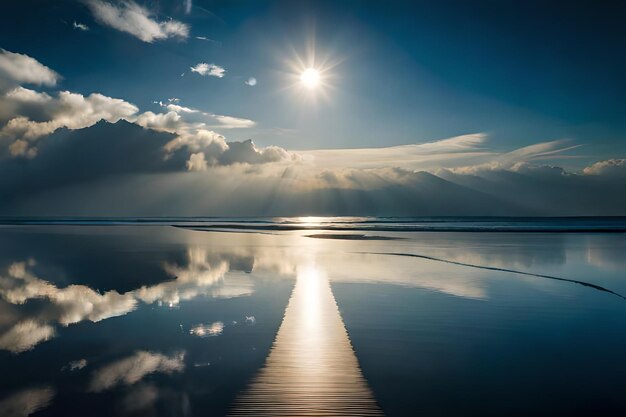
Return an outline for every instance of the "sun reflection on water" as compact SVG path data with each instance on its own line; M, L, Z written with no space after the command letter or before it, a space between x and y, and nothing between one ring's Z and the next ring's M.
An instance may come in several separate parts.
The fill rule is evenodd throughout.
M236 402L230 416L383 416L362 374L340 314L328 280L322 271L311 265L299 269L296 284L285 312L284 318L264 367Z

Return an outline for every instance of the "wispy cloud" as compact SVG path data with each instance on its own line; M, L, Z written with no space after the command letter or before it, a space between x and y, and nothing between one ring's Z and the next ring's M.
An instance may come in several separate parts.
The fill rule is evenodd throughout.
M251 77L244 81L245 86L246 85L251 86L256 86L257 82L256 78L252 77Z
M207 115L214 118L218 123L213 127L218 127L231 129L238 128L249 128L254 126L257 124L253 121L248 119L222 115L208 114Z
M485 158L493 157L494 153L483 148L488 136L484 134L470 134L426 143L377 148L329 149L306 151L299 152L316 166L322 168L350 167L363 169L384 168L395 167L409 169L426 169L432 166L451 165L457 166L480 162Z
M180 101L178 98L175 102L173 99L168 99L168 103L164 103L161 101L155 101L154 103L159 105L169 110L169 111L173 111L179 113L197 113L200 111L195 109L194 109L176 104L174 104Z
M179 21L171 19L163 21L159 21L154 18L154 13L148 9L139 5L133 1L123 1L118 4L113 4L103 0L87 0L86 3L93 15L96 21L102 24L132 35L145 42L149 43L159 40L174 38L184 39L188 38L190 29L188 25Z
M205 36L198 36L194 37L198 40L199 40L212 43L218 46L221 46L222 44L221 42L210 38Z
M159 101L153 102L163 108L167 109L168 113L176 113L169 116L172 119L176 119L180 122L175 129L169 131L178 131L183 130L188 131L192 128L214 128L229 129L250 128L255 126L256 122L249 119L232 116L216 114L180 105L180 100L172 101L170 100L166 103ZM183 114L187 116L194 116L192 121L187 122L182 119ZM158 118L164 118L168 116L163 114L154 116Z
M475 174L482 171L507 170L518 170L526 164L544 160L553 160L573 157L566 152L579 148L581 144L572 144L567 140L556 140L554 141L542 142L516 149L512 151L501 153L494 153L488 159L483 162L476 162L462 166L457 165L454 171L467 174Z
M202 63L198 63L198 64L190 68L191 71L197 73L202 76L212 76L220 78L224 77L226 71L225 68L215 64Z
M88 31L89 29L89 27L85 24L74 21L73 23L73 27L74 29L78 29L82 31Z

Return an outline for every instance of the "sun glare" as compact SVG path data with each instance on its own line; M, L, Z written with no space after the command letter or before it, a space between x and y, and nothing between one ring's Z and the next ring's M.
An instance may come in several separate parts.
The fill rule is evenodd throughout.
M320 74L316 69L312 68L308 68L301 74L300 79L304 86L311 89L315 88L319 85L320 81Z

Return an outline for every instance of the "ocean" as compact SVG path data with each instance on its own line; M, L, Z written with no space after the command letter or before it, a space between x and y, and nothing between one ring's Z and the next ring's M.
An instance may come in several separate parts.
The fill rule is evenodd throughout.
M626 218L344 218L322 217L234 219L232 218L3 218L0 225L0 415L81 416L137 415L290 416L556 416L623 415L626 410L624 373L626 362Z

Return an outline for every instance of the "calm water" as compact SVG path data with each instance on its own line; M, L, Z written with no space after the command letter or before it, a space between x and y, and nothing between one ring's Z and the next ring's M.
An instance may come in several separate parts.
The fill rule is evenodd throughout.
M460 230L443 232L419 232L414 225L434 224L425 220L352 219L347 223L322 219L238 221L127 221L82 219L85 224L0 225L0 416L86 416L132 415L137 416L579 416L626 415L626 273L626 234L589 232L622 227L623 219L527 223L500 220L507 228L525 227L537 233L514 233L485 219L474 220L471 227L501 231L497 233L475 233L466 224ZM170 222L190 228L171 227Z

